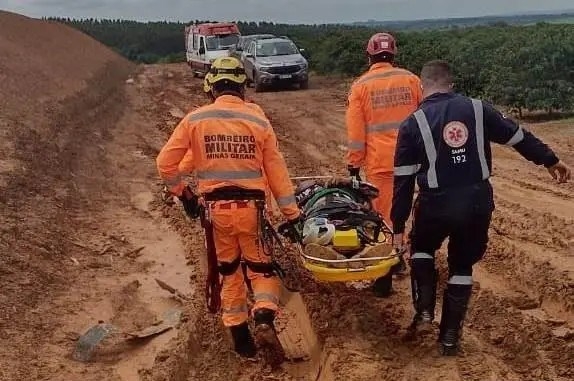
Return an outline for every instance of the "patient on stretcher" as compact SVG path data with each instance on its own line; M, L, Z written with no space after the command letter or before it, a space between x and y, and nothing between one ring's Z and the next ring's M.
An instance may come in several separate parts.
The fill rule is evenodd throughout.
M325 260L337 260L387 257L392 253L391 237L392 233L383 219L372 207L372 200L378 196L378 190L371 184L347 178L335 178L325 181L305 181L298 186L296 192L297 203L304 214L303 243L304 252L307 256ZM328 264L329 267L342 268L375 265L380 259L352 263L338 262ZM327 263L309 260L322 266Z

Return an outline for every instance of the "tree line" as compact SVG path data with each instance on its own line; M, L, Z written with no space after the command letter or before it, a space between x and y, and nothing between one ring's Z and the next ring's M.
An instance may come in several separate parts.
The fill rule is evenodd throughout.
M456 72L456 87L461 93L486 99L496 104L519 110L542 110L550 113L559 111L566 112L574 111L574 24L540 24L525 26L493 25L444 30L406 31L393 32L398 39L399 51L397 64L419 74L424 62L433 59L445 59L452 64ZM298 46L303 48L313 70L321 74L356 76L367 69L365 46L368 39L378 28L347 25L296 25L265 22L237 22L242 34L269 33L290 37ZM93 20L51 19L73 26L114 49L131 60L145 63L185 61L184 23L160 22L143 23L123 20Z

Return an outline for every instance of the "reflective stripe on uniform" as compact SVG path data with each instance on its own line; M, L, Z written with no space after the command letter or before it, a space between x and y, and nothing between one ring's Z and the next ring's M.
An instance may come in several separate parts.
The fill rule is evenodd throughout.
M262 172L255 170L246 170L242 171L202 171L197 173L198 179L205 180L236 180L257 179L262 177Z
M400 69L401 70L396 70L388 71L381 73L377 73L370 75L364 77L356 81L355 84L365 83L366 82L375 79L385 78L388 77L400 75L407 75L411 74L409 71Z
M429 164L429 168L427 172L427 176L428 184L429 188L438 188L438 181L436 169L437 154L434 142L429 124L423 111L418 109L414 114L418 124L423 140L427 157Z
M484 180L488 179L490 175L488 167L486 160L485 151L484 137L485 137L484 131L484 127L483 106L481 100L472 99L472 102L475 115L476 127L476 140L477 148L482 174L482 179Z
M294 195L291 195L287 196L280 197L277 199L277 203L279 207L285 207L290 205L291 204L296 203L296 199Z
M233 307L225 309L226 308L222 308L222 312L225 313L229 314L234 313L239 313L248 312L248 308L247 305L243 305L241 306Z
M420 169L421 167L420 163L415 165L412 165L396 167L394 169L394 175L397 176L408 176L416 174Z
M518 129L516 132L505 144L509 146L513 146L518 143L522 141L524 138L524 133L521 127L518 127Z
M276 304L280 303L279 302L279 298L275 295L268 293L254 293L253 297L256 302L259 301L267 301Z
M188 121L193 122L216 118L221 119L241 119L255 123L264 128L269 127L269 123L265 120L256 116L248 114L235 111L215 109L216 110L209 110L189 115Z
M181 183L182 179L182 175L180 174L168 179L164 179L164 183L169 187L173 187L178 185Z
M472 276L453 275L449 278L448 282L449 284L460 285L473 285L473 281Z
M366 145L365 142L355 141L349 141L348 144L348 149L351 150L361 151L364 150Z
M414 253L411 257L411 259L427 259L434 260L434 257L431 255L427 253L417 252L418 253Z
M387 122L385 123L375 124L367 126L366 128L366 132L369 133L379 132L383 131L387 131L397 129L400 127L401 122Z

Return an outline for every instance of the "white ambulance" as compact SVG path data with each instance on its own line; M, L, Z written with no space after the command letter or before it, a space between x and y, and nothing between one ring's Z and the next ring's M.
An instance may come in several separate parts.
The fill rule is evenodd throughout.
M229 55L231 47L236 45L241 34L236 24L229 22L222 22L220 23L206 23L187 26L185 30L186 59L188 64L194 73L194 75L205 75L209 70L211 63L217 58Z

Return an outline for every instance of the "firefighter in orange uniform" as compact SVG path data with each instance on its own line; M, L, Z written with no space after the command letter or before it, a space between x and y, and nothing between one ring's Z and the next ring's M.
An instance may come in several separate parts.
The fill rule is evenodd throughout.
M260 229L262 215L261 204L265 203L267 186L271 190L282 212L288 220L294 239L300 239L301 229L300 212L296 204L292 186L283 156L279 151L276 136L270 123L259 106L244 101L246 77L244 69L238 60L232 57L223 57L213 61L208 81L215 99L213 103L191 112L179 124L157 158L158 171L172 193L180 198L188 215L198 216L198 205L202 205L202 221L210 221L217 264L217 283L222 279L221 294L222 323L230 329L236 352L244 357L254 357L258 346L274 350L279 346L273 323L278 306L280 290L280 280L270 263L270 258L265 250ZM185 157L185 171L194 171L199 182L196 196L181 180L180 163ZM255 341L248 327L247 286L253 291L254 304L251 312L255 325ZM206 239L209 253L209 232L206 228ZM273 174L265 179L264 173Z
M211 88L211 80L213 76L209 71L204 78L203 89L204 93L211 103L216 101ZM275 212L272 208L273 204L273 195L271 191L267 185L266 190L266 203L269 208L269 213L274 216ZM258 112L263 113L260 107L249 99L244 98L245 104L257 110ZM263 170L263 174L266 182L267 182L267 176Z
M420 79L410 71L392 66L398 49L393 36L387 33L377 33L370 38L367 45L367 51L370 68L352 84L348 98L346 121L348 143L347 164L350 175L360 179L360 169L363 167L367 180L379 189L379 197L374 200L374 206L392 230L392 224L390 216L393 196L394 164L394 154L399 125L416 110L422 99L422 92ZM404 261L396 270L404 270Z
M353 83L349 94L346 121L348 137L348 148L347 163L350 175L358 177L362 166L368 180L380 190L380 196L375 201L375 207L387 224L391 225L390 213L393 194L394 162L394 154L399 125L417 108L422 99L422 92L420 79L408 70L392 67L397 51L396 40L388 33L376 33L369 41L367 47L370 69Z

